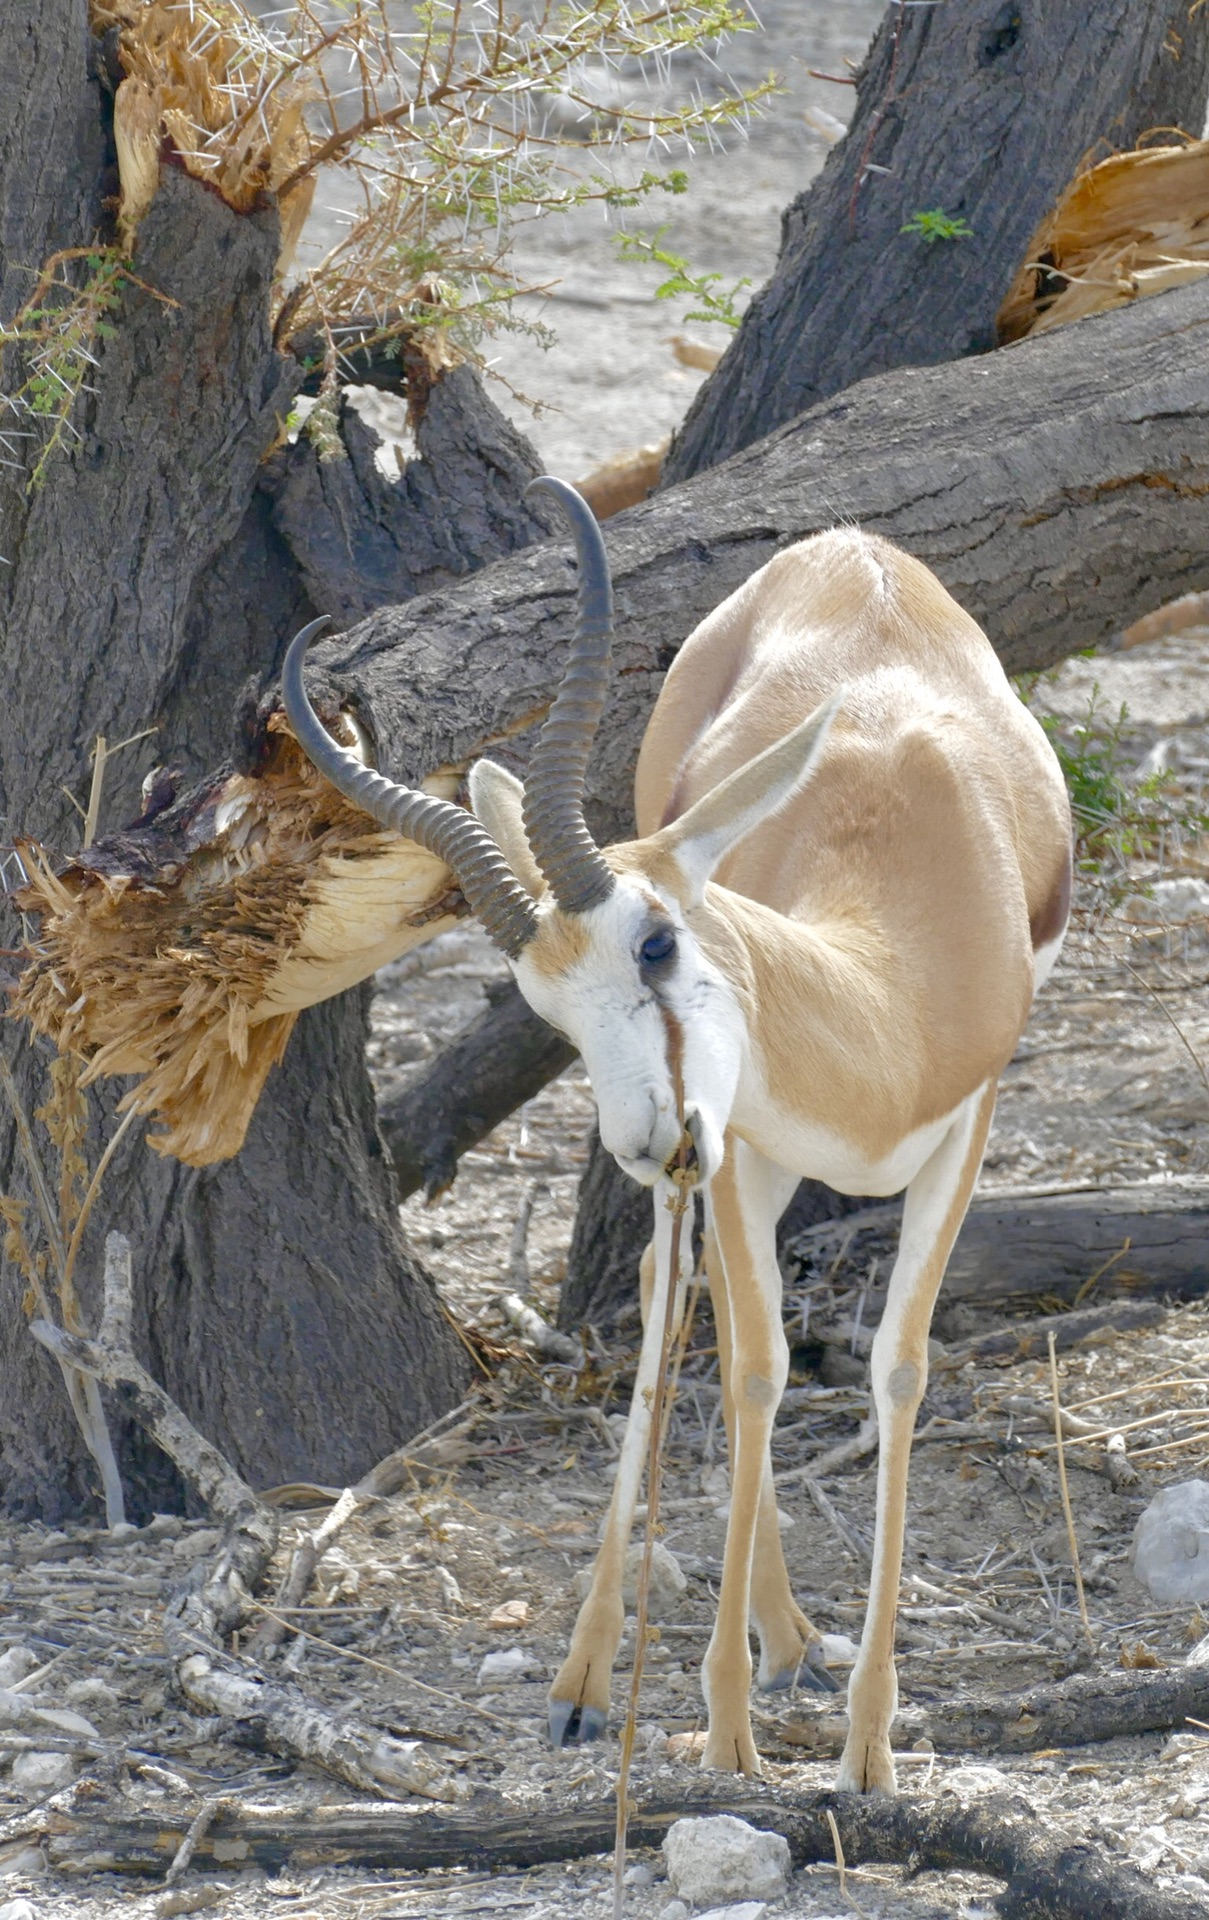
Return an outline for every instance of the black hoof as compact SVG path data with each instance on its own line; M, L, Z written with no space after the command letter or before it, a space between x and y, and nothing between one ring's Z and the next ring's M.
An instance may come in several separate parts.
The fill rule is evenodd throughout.
M791 1688L794 1684L798 1674L798 1668L794 1666L783 1669L768 1679L760 1679L758 1683L761 1692L770 1693Z
M593 1742L603 1737L607 1724L607 1712L590 1706L581 1706L568 1701L552 1700L548 1704L548 1725L551 1742L556 1749Z
M821 1646L815 1643L807 1653L798 1674L799 1684L805 1688L823 1693L836 1693L841 1691L841 1682L834 1677L825 1665Z

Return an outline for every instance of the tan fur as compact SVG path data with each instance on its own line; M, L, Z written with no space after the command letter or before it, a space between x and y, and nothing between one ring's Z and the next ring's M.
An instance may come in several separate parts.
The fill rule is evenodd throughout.
M581 918L566 914L556 909L542 919L535 936L526 951L536 968L549 977L554 978L570 970L584 958L588 950L588 934Z
M760 1633L762 1678L783 1685L819 1637L792 1598L780 1545L769 1457L771 1426L788 1371L775 1243L775 1223L799 1173L821 1175L853 1192L906 1190L903 1232L873 1353L873 1386L880 1433L877 1534L866 1628L849 1692L850 1723L840 1787L889 1791L895 1782L889 1735L897 1698L893 1650L911 1433L927 1377L927 1335L934 1301L980 1167L999 1074L1013 1054L1035 991L1034 952L1060 938L1070 900L1070 815L1061 773L1044 733L1013 693L986 638L924 566L875 537L841 529L783 552L690 635L669 674L643 742L635 784L639 840L606 853L617 874L640 875L680 905L699 946L729 983L741 1010L747 1057L726 1132L724 1162L711 1181L707 1253L732 1473L732 1500L716 1627L702 1671L710 1712L705 1764L755 1773L759 1765L750 1725L748 1614ZM615 1490L597 1570L551 1698L603 1713L622 1622L619 1582L629 1524ZM844 698L803 783L733 846L700 896L688 870L734 800L731 822L788 786L753 777L722 794L719 787L800 727L842 688ZM656 1277L648 1254L643 1270L644 1313Z
M635 787L640 842L609 857L667 887L676 867L658 830L800 722L842 685L846 697L813 776L794 800L730 853L691 922L696 937L742 987L770 1091L778 1105L838 1130L869 1159L880 1158L888 1143L948 1112L1009 1060L1032 1000L1032 947L1059 931L1070 845L1069 811L1057 764L1039 727L1013 693L986 638L927 569L878 538L841 530L817 536L777 557L689 638L668 676L642 746ZM831 1103L837 1086L844 1086L842 1111Z

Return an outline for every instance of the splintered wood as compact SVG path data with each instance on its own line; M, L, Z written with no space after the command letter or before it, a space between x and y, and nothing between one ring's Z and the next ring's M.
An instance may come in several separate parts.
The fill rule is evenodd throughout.
M445 864L413 843L383 831L336 793L301 756L281 714L268 719L269 761L256 775L234 774L190 794L147 825L100 841L56 873L40 848L23 849L29 880L19 903L41 922L13 1007L61 1050L86 1061L85 1083L114 1073L140 1077L122 1105L158 1117L164 1126L148 1144L191 1165L207 1165L238 1152L269 1070L281 1058L299 1012L358 982L452 922L465 909ZM424 790L452 794L458 775L435 775Z
M307 157L309 147L303 117L306 102L315 90L313 78L302 69L279 74L280 85L263 87L265 50L232 31L224 32L222 14L199 18L196 8L141 0L93 0L90 23L98 36L115 27L119 30L119 58L125 76L117 90L113 111L120 184L119 227L128 251L157 190L165 135L186 169L239 211L247 211L288 181ZM281 196L282 270L291 256L314 193L314 178L305 178Z
M1078 176L1034 236L1015 283L998 314L999 340L1005 344L1197 279L1209 271L1209 141L1117 154Z

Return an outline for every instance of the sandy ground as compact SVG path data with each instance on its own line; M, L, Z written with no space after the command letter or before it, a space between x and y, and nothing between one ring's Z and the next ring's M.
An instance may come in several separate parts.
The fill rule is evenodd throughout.
M544 1743L544 1694L564 1648L608 1493L632 1355L599 1356L585 1372L539 1367L514 1340L495 1303L511 1275L553 1316L592 1108L582 1071L573 1068L463 1160L456 1187L436 1209L409 1202L403 1223L458 1318L511 1349L482 1398L408 1490L356 1517L319 1570L300 1635L269 1662L329 1707L420 1738L469 1789L506 1789L534 1811L567 1786L613 1788L617 1742L557 1755ZM1071 1486L1094 1652L1080 1630L1049 1428L1019 1408L1046 1402L1049 1376L1036 1361L937 1370L914 1463L899 1643L903 1705L934 1709L978 1684L1005 1691L1088 1667L1110 1687L1120 1659L1178 1665L1208 1624L1192 1605L1157 1606L1135 1579L1128 1554L1136 1516L1158 1487L1209 1467L1209 1305L1172 1307L1157 1327L1073 1351L1060 1366L1063 1403L1076 1409L1106 1395L1138 1465L1138 1484L1116 1491L1099 1446L1071 1450ZM1124 876L1111 914L1103 883L1084 885L1074 935L1005 1077L983 1179L985 1188L1206 1175L1209 869L1202 846L1173 832ZM86 1808L188 1805L225 1792L288 1812L348 1797L322 1775L234 1745L167 1690L158 1617L174 1580L215 1542L211 1529L169 1518L118 1544L86 1528L0 1532L0 1652L24 1647L39 1664L26 1696L42 1708L84 1715L109 1756ZM509 382L547 402L533 432L551 469L572 477L619 448L658 437L682 415L696 382L667 346L678 316L654 300L650 270L621 266L601 218L592 211L525 237L522 264L534 283L560 282L534 311L559 329L549 352L503 336L494 351ZM190 1870L169 1908L159 1885L99 1873L73 1883L0 1837L1 1920L210 1910L242 1918L502 1914L547 1920L607 1912L609 1863L600 1858L529 1871L416 1874L325 1868ZM730 73L747 82L775 63L787 86L747 143L694 161L692 194L660 208L671 245L700 269L764 279L774 258L779 210L818 165L824 148L802 119L808 106L841 113L845 90L811 81L804 70L858 58L879 8L765 0L770 42L743 40L725 55ZM1039 1812L1209 1900L1209 1744L1186 1732L1029 1755L910 1753L901 1766L904 1787L927 1795L1011 1788ZM667 1608L642 1695L638 1797L688 1778L667 1743L701 1724L699 1676L720 1568L726 1483L711 1327L702 1310L669 1443L666 1541L687 1582ZM799 1599L832 1640L838 1675L862 1617L874 1474L868 1457L824 1475L838 1529L806 1497L799 1469L857 1432L868 1402L857 1355L845 1385L795 1371L774 1444L787 1557ZM1180 808L1197 802L1209 762L1208 630L1069 664L1033 698L1073 726L1093 696L1110 711L1129 703L1122 751L1133 766L1169 771ZM500 962L470 928L426 947L381 978L371 1064L383 1085L415 1072L475 1011ZM833 1729L810 1694L756 1698L757 1735L772 1782L819 1787L834 1779ZM878 1869L850 1878L848 1890L871 1920L986 1914L994 1882ZM804 1920L853 1911L832 1867L799 1871L778 1913ZM670 1902L658 1855L633 1860L626 1915L654 1920ZM0 1831L47 1792L20 1785L0 1731ZM480 1672L486 1654L517 1652L510 1677ZM790 1275L786 1311L796 1325L802 1306ZM515 1222L531 1209L518 1269Z

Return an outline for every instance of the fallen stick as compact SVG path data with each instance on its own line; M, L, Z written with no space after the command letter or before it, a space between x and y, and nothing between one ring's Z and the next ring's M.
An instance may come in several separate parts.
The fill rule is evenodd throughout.
M1204 1900L1158 1887L1127 1861L1108 1858L1102 1842L1090 1843L1068 1830L1049 1828L1023 1799L998 1795L966 1804L947 1794L927 1800L765 1790L739 1781L715 1784L689 1778L674 1798L652 1797L631 1816L629 1835L634 1846L658 1847L672 1822L684 1817L730 1813L787 1838L795 1866L836 1860L830 1816L834 1818L847 1864L906 1864L913 1871L974 1871L1006 1882L998 1911L1010 1920L1159 1920L1205 1920ZM531 1866L603 1853L613 1844L614 1808L609 1799L544 1799L541 1812L485 1794L472 1811L437 1814L378 1804L308 1807L228 1806L197 1841L194 1868L258 1865L270 1871L339 1865L409 1871L459 1867ZM61 1803L52 1813L42 1809L0 1826L0 1844L37 1841L53 1871L162 1875L192 1823L195 1805L100 1816L92 1808L66 1809Z

